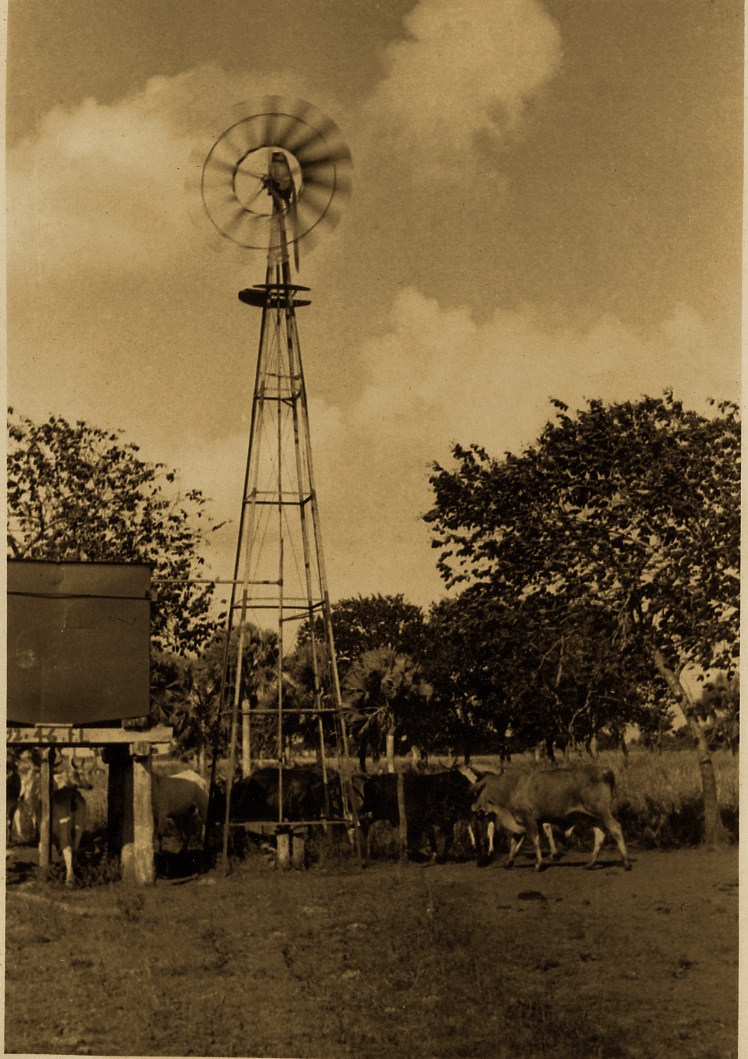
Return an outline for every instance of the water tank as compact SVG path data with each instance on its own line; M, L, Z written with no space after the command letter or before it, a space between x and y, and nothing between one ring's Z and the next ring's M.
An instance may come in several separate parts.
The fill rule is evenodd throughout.
M9 560L7 574L8 663L7 686L7 724L101 724L149 714L149 666L151 567L146 564Z

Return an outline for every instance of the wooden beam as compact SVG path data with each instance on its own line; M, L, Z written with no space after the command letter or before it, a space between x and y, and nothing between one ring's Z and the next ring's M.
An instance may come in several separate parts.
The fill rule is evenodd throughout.
M113 746L106 749L104 759L108 767L108 806L107 810L108 826L108 851L110 856L121 857L123 846L123 828L125 813L126 774L129 764L128 748L124 746Z
M27 727L10 727L6 729L6 743L17 745L64 746L85 746L128 745L142 742L154 745L169 744L173 737L173 728L165 726L159 726L146 731L118 728L85 728L69 725L46 725L41 724Z
M52 798L55 750L51 747L43 753L40 765L39 782L40 805L39 826L39 843L38 862L40 878L47 879L51 862L52 816Z

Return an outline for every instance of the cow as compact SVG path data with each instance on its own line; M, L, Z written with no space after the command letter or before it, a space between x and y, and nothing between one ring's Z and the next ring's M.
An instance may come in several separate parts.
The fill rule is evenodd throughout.
M470 817L472 784L457 768L433 773L402 772L402 780L407 824L408 848L411 853L417 853L425 841L429 842L433 860L446 858L452 843L455 823ZM385 820L396 829L400 820L397 789L398 775L390 773L367 777L363 787L363 800L360 812L360 823L367 840L370 827L376 820ZM444 848L440 855L437 840L440 833L444 836Z
M22 789L21 777L14 763L7 759L6 764L6 847L10 845L13 828L13 824L17 814L19 801Z
M482 816L494 815L497 822L510 832L510 851L505 867L510 868L526 834L530 835L535 851L535 871L543 869L538 827L546 823L568 828L576 822L586 822L595 826L595 841L589 869L595 864L606 833L614 839L626 870L630 870L631 866L620 826L612 814L611 801L615 780L611 770L591 765L552 770L519 769L505 771L497 775L484 777L473 789L475 795L472 807L474 823ZM483 860L481 830L475 827L477 863Z
M93 789L92 762L73 758L60 761L54 772L54 787L51 797L51 834L53 843L62 855L65 868L65 886L74 886L74 861L77 856L82 836L87 827L87 804L81 790ZM31 840L38 831L41 814L41 787L39 770L33 757L22 756L17 764L19 794L14 819L20 833Z
M277 822L296 822L343 818L339 773L332 769L326 769L327 789L321 768L316 765L296 765L282 768L282 807L279 813L279 800L281 783L278 766L265 766L254 770L250 776L235 781L232 786L230 818L232 822L250 822L254 821ZM358 804L354 779L352 793Z
M81 839L86 829L88 821L87 803L81 790L93 790L92 763L88 762L79 763L73 758L69 769L56 777L57 786L52 795L52 831L53 841L62 854L65 867L65 885L69 887L74 886L74 861L78 854Z
M171 820L178 831L181 842L180 854L186 852L196 824L202 836L207 823L209 798L207 785L199 774L188 768L171 774L154 771L152 775L152 804L156 839L160 851L162 847L167 820Z

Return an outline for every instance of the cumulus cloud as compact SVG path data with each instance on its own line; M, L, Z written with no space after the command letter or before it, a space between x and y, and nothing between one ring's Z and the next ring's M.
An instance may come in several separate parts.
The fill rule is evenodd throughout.
M406 38L390 44L386 57L387 73L370 102L370 118L379 129L376 142L382 155L389 149L406 161L405 174L424 180L462 180L478 146L484 155L518 127L528 103L558 71L561 59L560 30L538 0L502 0L501 4L482 0L422 0L405 18Z
M375 423L384 436L402 437L404 430L419 447L431 446L434 458L440 456L451 437L464 442L475 440L495 451L516 447L519 439L530 442L550 414L548 399L553 395L578 408L589 397L608 401L634 399L643 394L659 394L668 386L691 406L704 411L706 397L737 397L738 379L727 367L720 373L714 359L715 340L703 319L692 309L682 306L652 334L645 337L630 330L614 317L603 318L587 330L549 329L533 306L516 311L496 310L486 322L478 324L466 308L442 308L437 301L410 287L399 294L393 306L389 331L364 345L369 382L353 412L362 424ZM711 363L714 369L707 373L704 366Z
M548 398L557 396L574 408L583 407L587 397L613 401L660 394L668 386L689 406L706 412L706 397L736 397L738 380L704 373L703 365L712 362L713 341L706 323L692 310L682 306L650 337L637 335L614 318L603 319L587 330L551 331L533 307L514 312L498 311L481 324L464 308L445 308L413 287L401 292L392 306L387 328L362 345L360 363L366 382L357 398L348 404L334 403L316 394L310 400L310 414L323 533L333 598L372 591L401 592L422 605L442 594L427 528L421 517L432 501L428 478L431 461L449 462L450 442L478 442L496 456L531 445L553 412ZM242 462L244 438L235 436L231 458L223 441L200 455L207 492L215 466ZM229 566L231 531L226 532L224 557L215 559L224 570ZM234 493L221 517L234 517L237 501ZM190 468L190 481L197 484L199 465Z
M48 113L36 132L8 151L7 180L9 268L16 274L46 275L100 269L133 273L184 264L186 256L204 246L210 233L197 193L186 186L202 147L206 153L236 104L245 99L257 100L275 91L289 97L305 95L305 86L293 75L283 77L283 88L271 78L253 81L244 76L230 75L216 65L204 65L175 76L151 78L142 90L110 105L89 98L72 110L58 108Z

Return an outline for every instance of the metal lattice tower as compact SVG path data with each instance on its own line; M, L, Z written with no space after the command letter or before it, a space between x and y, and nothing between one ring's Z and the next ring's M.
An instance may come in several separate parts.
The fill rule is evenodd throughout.
M250 717L275 713L278 762L278 824L282 823L284 730L290 713L316 714L326 805L329 809L323 718L330 717L334 723L344 820L353 823L356 812L350 784L349 748L337 669L313 463L307 396L297 324L297 310L311 303L303 295L310 289L292 282L291 255L298 270L300 242L310 244L322 228L336 224L340 202L349 191L350 156L335 125L307 104L289 103L274 97L252 116L239 118L215 142L202 169L201 192L208 216L222 235L243 247L267 249L265 282L239 292L242 303L261 310L260 333L237 546L228 614L221 708L229 709L225 700L233 629L239 629L230 731L223 855L226 866L232 788L241 711L244 774L249 770ZM240 701L243 658L250 615L256 622L258 614L277 628L278 646L275 703L250 710ZM307 623L313 690L313 708L287 707L283 659L302 621Z

